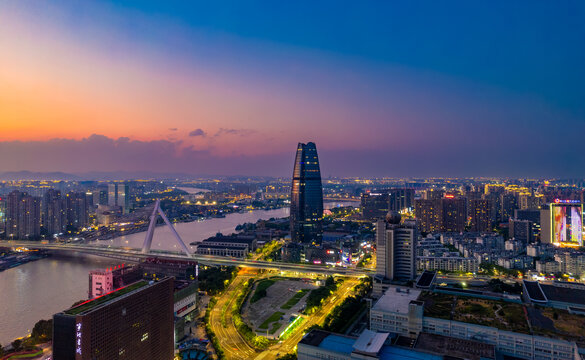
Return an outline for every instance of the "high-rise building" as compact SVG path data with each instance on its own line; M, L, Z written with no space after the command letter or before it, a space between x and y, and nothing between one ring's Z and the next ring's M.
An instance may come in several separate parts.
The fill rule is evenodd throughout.
M405 209L412 208L414 204L414 199L415 193L414 189L404 188L399 188L395 189L391 189L389 192L389 211L395 211L399 212Z
M389 212L385 220L378 220L376 224L376 275L391 280L400 280L405 281L414 279L416 276L416 243L418 235L417 227L415 221L407 220L404 224L400 224L400 215L396 212Z
M304 243L320 243L322 235L323 197L322 186L319 163L316 147L312 141L306 144L299 143L297 149L293 173L291 197L290 218L291 239L295 242Z
M364 219L369 220L374 220L379 219L385 217L389 210L389 194L386 192L373 191L368 193L363 193L361 196L361 201L362 215Z
M85 227L89 224L89 217L88 210L87 197L85 193L79 192L71 192L66 194L65 198L66 210L66 225L71 228L80 230Z
M513 238L524 243L525 244L529 244L533 242L533 223L528 220L510 219L509 224L509 238Z
M518 205L517 199L515 195L511 193L507 194L501 194L501 221L506 222L513 217L514 210L519 208Z
M6 201L4 197L0 196L0 238L1 238L5 235L6 219Z
M53 357L60 360L135 359L170 360L174 355L174 301L173 297L174 287L173 278L164 278L157 282L139 281L97 298L88 301L53 316Z
M122 208L122 213L126 214L129 213L130 207L130 202L129 185L122 183L112 183L108 185L108 206L118 206Z
M25 192L14 190L7 196L6 217L6 237L10 239L37 239L40 235L40 198L34 197L29 195Z
M93 205L97 207L97 206L102 205L109 205L108 198L108 191L100 189L97 189L92 192L93 200Z
M440 231L441 227L442 214L441 209L441 199L416 199L415 202L415 214L417 219L419 223L420 230L427 233Z
M469 201L469 214L471 219L470 224L470 230L476 232L487 232L491 231L491 204L489 200L479 199L474 199Z
M42 198L42 202L41 215L43 228L46 230L49 236L56 234L63 233L65 229L66 222L66 218L63 199L59 190L50 189L45 192Z
M466 199L462 197L456 197L451 195L447 195L441 200L442 208L442 218L441 231L446 232L462 232L465 230L467 210L466 209Z

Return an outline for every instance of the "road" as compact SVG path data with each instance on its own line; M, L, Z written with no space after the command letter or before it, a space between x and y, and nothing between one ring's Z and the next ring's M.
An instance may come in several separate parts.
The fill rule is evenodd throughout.
M238 274L228 287L219 298L210 315L210 324L217 337L219 343L224 352L226 359L244 360L248 359L252 359L256 357L257 353L254 349L247 344L244 338L240 335L235 326L230 310L235 301L236 296L239 289L245 282L253 278L256 274ZM222 323L222 313L225 308L224 319L225 327Z

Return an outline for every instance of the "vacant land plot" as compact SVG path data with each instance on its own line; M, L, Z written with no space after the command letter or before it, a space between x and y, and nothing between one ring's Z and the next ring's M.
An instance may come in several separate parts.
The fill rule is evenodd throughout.
M266 280L261 280L257 285L254 293L250 301L253 303L259 300L267 295L267 289L271 286L276 282L276 280L270 279L264 279Z
M242 310L243 320L253 329L259 334L266 335L266 333L270 334L277 335L288 325L290 319L294 314L298 314L301 308L305 306L308 291L317 288L314 284L301 281L291 280L282 280L280 279L266 289L266 296L261 298L255 302L247 302ZM281 313L276 320L269 318L276 313ZM282 317L284 321L278 321ZM267 320L271 320L266 323Z
M291 298L283 305L282 304L281 309L285 309L286 310L290 309L300 301L305 295L307 293L311 290L308 289L304 289L300 290Z
M259 328L263 329L267 329L270 324L277 321L281 319L281 317L286 313L280 312L275 312L262 323L259 327Z

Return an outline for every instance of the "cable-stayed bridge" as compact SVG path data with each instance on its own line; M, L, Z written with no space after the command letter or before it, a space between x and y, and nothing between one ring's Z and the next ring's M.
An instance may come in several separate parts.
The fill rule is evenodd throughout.
M128 262L139 262L144 259L154 257L175 260L192 260L207 265L215 265L234 266L305 273L314 273L360 277L372 273L366 269L358 269L338 267L330 267L306 264L275 262L218 256L191 254L181 238L160 208L160 202L157 200L150 218L150 223L142 249L133 249L125 247L114 247L110 245L96 245L76 243L45 243L38 241L0 241L0 247L8 247L12 248L23 247L31 249L40 249L63 252L78 253L113 258ZM151 246L159 214L170 229L181 248L182 252L152 250Z

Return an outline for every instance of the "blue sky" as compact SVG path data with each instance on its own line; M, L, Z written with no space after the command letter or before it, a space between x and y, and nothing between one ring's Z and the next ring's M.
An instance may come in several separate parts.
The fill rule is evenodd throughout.
M584 176L585 162L580 150L585 123L585 1L533 1L291 2L252 1L246 2L163 2L156 1L86 2L63 1L41 3L25 0L0 4L0 45L9 54L1 63L0 77L7 85L0 92L0 134L0 147L13 153L15 148L46 153L42 160L3 158L10 170L41 170L88 171L83 149L90 153L93 133L123 145L116 151L129 151L124 137L134 142L146 156L134 162L135 171L153 165L148 159L170 156L175 160L157 163L163 171L177 171L187 163L205 173L229 174L233 172L285 176L291 169L296 142L315 141L321 154L324 174L344 176ZM55 137L75 146L80 159L57 156ZM129 165L111 161L98 170L120 170ZM188 136L198 128L204 135ZM66 99L75 99L73 111Z

